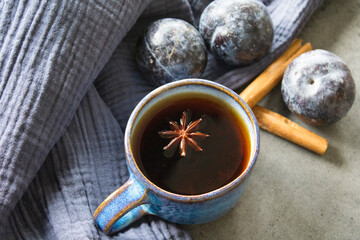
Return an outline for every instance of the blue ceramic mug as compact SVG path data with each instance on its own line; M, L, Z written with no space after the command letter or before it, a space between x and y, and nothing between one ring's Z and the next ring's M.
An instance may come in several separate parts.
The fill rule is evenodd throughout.
M219 84L210 81L197 79L186 79L167 84L156 89L143 98L141 102L135 108L130 117L126 128L124 141L127 160L127 164L130 176L128 181L104 200L97 209L94 214L94 218L100 227L106 234L110 234L119 231L138 219L147 214L156 215L171 222L183 224L197 224L211 221L223 215L233 207L242 193L258 156L259 146L259 128L255 117L248 105L233 91ZM148 179L141 171L134 158L132 142L131 140L134 129L138 124L142 124L141 120L145 113L155 104L164 101L168 98L177 94L201 94L227 105L238 114L242 120L250 139L250 157L244 171L235 179L226 185L212 191L203 194L195 195L182 195L170 192L160 188Z

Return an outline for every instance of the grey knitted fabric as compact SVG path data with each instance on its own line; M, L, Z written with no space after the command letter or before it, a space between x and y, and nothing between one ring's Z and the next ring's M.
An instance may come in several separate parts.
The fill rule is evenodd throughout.
M117 0L97 1L75 0L41 0L22 1L11 0L0 2L0 216L0 239L108 239L96 226L92 218L92 214L105 197L127 180L128 175L124 158L123 133L129 115L138 101L154 87L145 81L137 69L134 60L135 42L145 26L153 20L164 17L177 17L196 24L203 9L211 1L207 0ZM231 68L217 61L210 54L208 66L202 78L214 80L234 89L245 85L282 53L298 33L314 10L321 4L322 0L297 0L291 1L269 0L263 2L268 6L275 28L275 38L270 53L255 65L239 68ZM146 216L125 230L110 238L118 239L190 239L189 235L174 224L168 223L156 217Z

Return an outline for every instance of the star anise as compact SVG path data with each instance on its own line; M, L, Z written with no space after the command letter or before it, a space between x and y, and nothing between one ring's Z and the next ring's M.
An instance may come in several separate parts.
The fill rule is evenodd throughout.
M189 122L191 113L188 111L184 111L180 120L180 126L177 122L169 121L170 127L173 130L168 130L160 131L159 134L162 138L173 138L168 145L162 149L167 150L171 148L176 147L180 144L179 150L182 157L186 157L186 146L187 144L195 150L200 151L204 150L196 143L196 141L192 138L196 136L199 137L209 137L209 135L197 131L200 125L204 118L200 118L193 122Z

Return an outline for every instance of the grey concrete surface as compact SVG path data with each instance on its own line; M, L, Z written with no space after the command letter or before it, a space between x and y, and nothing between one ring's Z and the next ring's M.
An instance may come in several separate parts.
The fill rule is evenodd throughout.
M183 226L192 236L196 240L210 240L219 239L223 240L252 239L360 239L360 64L360 0L327 0L308 22L300 35L304 40L312 43L314 49L325 49L333 52L342 58L347 62L355 80L357 93L354 104L346 116L340 121L330 126L312 127L302 122L288 111L282 100L280 86L273 90L260 104L287 117L305 127L328 139L329 147L324 156L320 156L264 131L261 131L261 151L256 165L246 190L234 208L224 216L213 222L201 225Z

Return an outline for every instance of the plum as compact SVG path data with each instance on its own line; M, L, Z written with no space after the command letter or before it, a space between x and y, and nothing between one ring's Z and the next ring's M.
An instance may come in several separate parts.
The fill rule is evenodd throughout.
M272 21L266 7L260 1L254 0L215 0L205 8L200 18L199 31L203 37L210 52L217 58L224 61L229 65L238 66L253 63L266 54L270 48L273 40L274 32Z
M353 104L355 96L355 84L350 71L345 62L340 58L329 51L317 49L303 54L293 60L287 68L284 74L281 86L282 96L287 107L301 119L306 122L312 125L317 125L330 124L338 121L346 114Z
M200 77L206 67L207 59L207 53L206 46L199 32L190 24L183 20L171 18L165 18L156 21L150 24L143 35L139 39L137 43L137 48L136 59L139 69L147 80L158 86L166 83L185 78L195 78Z

